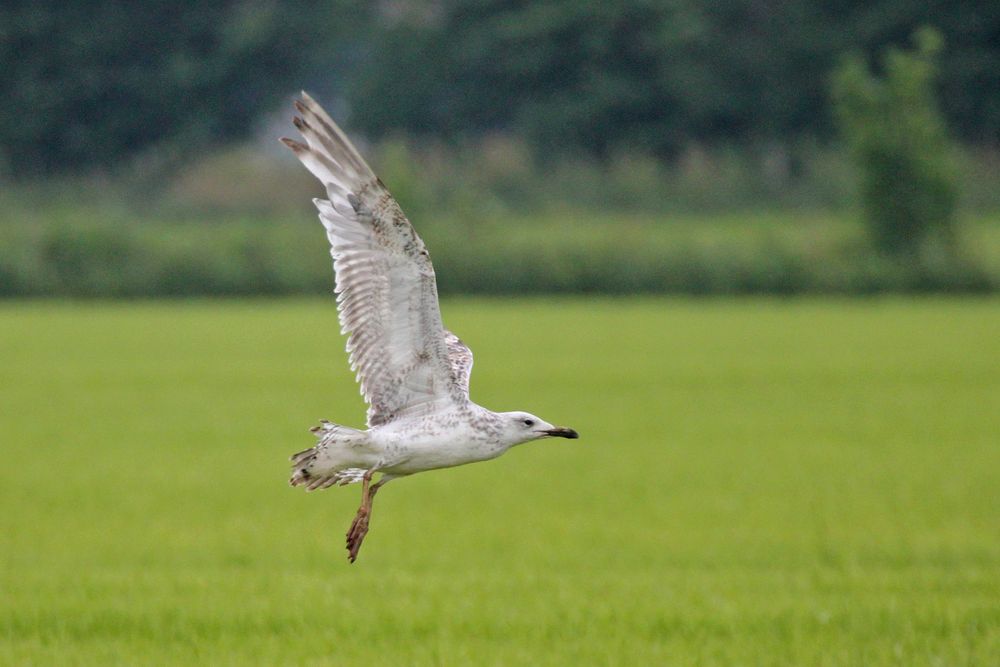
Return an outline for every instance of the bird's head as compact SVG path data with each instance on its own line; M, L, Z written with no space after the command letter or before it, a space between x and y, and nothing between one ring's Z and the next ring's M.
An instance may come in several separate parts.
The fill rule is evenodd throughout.
M502 426L506 435L513 444L520 444L534 440L549 437L559 437L571 439L579 438L578 432L570 428L558 427L534 415L524 412L506 412L499 414L503 420Z

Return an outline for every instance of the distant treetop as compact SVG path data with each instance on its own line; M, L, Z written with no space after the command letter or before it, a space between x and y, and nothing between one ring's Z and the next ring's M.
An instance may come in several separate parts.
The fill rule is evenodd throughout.
M345 110L345 124L374 138L403 132L450 140L502 130L528 137L538 154L580 152L602 157L634 148L667 158L690 143L786 142L833 135L827 92L830 73L843 53L856 51L869 56L905 42L918 26L931 25L944 35L940 84L945 118L959 139L1000 146L1000 5L994 0L945 1L883 0L751 2L747 0L695 1L605 0L442 0L251 2L68 2L9 0L0 7L0 172L20 176L109 167L152 146L183 150L244 137L262 114L299 89L310 87Z

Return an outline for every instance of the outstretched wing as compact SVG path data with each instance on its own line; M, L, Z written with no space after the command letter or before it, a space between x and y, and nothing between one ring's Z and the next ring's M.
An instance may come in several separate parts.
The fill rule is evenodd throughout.
M390 193L372 171L341 130L316 102L303 92L303 99L294 103L301 116L293 120L307 144L282 138L305 166L325 185L329 199L314 199L329 239L335 272L338 308L342 332L348 335L347 352L368 405L368 426L383 425L402 415L424 414L467 398L467 378L452 370L452 344L442 324L433 267L424 245Z

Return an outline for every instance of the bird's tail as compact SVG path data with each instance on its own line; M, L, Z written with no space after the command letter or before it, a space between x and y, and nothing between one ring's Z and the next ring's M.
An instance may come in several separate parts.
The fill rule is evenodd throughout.
M323 420L320 425L310 430L321 440L315 447L298 452L290 457L292 462L292 473L289 483L293 486L306 486L307 491L329 487L337 484L344 485L361 481L367 469L352 464L352 459L357 460L357 450L366 448L370 437L366 432L336 424Z

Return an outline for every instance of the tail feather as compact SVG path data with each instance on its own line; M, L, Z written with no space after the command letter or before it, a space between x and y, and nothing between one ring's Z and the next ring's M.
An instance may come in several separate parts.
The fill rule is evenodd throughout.
M321 441L314 447L295 453L289 458L292 462L292 474L289 482L291 486L305 486L307 491L328 488L336 484L344 485L361 481L367 469L358 466L356 449L367 442L368 436L366 432L339 425L323 420L320 425L311 429Z

